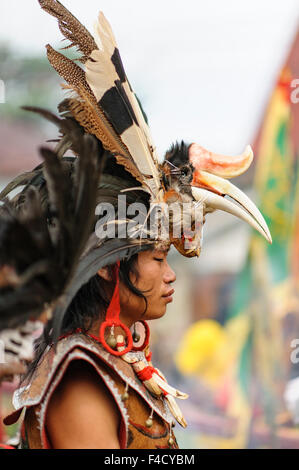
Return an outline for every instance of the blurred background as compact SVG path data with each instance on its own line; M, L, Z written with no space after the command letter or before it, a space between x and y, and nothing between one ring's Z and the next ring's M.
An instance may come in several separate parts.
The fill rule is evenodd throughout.
M129 79L147 114L153 137L161 158L171 143L181 139L199 144L218 153L236 155L242 152L247 144L252 144L256 157L250 169L234 181L260 208L272 232L273 244L269 247L264 240L231 215L218 212L208 215L204 230L204 243L201 258L189 261L171 251L170 262L177 275L175 298L164 318L151 324L153 357L154 364L162 370L170 382L190 395L190 399L179 403L189 424L186 430L175 429L180 448L299 448L299 365L299 261L299 38L298 29L299 9L297 0L253 1L226 0L150 1L85 0L63 0L64 5L91 31L98 11L102 10L112 25ZM0 12L0 189L14 176L39 164L38 147L57 136L55 128L21 110L22 105L44 106L55 112L63 96L60 86L61 80L47 62L44 46L49 43L57 49L64 46L55 20L41 10L37 0L1 0ZM0 390L3 416L10 408L10 398L14 385L3 384ZM15 429L0 431L12 434Z

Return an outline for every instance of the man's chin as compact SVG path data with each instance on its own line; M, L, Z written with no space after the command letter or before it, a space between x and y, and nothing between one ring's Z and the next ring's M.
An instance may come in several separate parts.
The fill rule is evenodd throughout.
M146 318L146 320L153 320L161 318L166 314L167 309L167 305L166 305L162 308L154 312L151 312L147 313Z

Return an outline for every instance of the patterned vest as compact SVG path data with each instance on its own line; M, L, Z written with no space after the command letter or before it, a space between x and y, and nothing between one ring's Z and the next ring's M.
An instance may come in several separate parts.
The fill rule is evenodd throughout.
M16 422L24 409L26 410L21 432L21 448L40 449L48 449L52 447L48 438L45 424L48 404L55 390L66 371L70 362L78 359L86 361L92 365L107 387L114 399L120 413L121 421L119 432L119 440L121 449L161 449L178 448L177 443L172 430L173 418L164 399L153 397L139 380L135 374L131 366L118 357L113 356L106 351L100 343L81 333L76 333L59 341L55 352L53 347L49 348L44 354L29 383L15 392L13 402L16 411L4 419L4 424L10 425ZM153 423L151 427L146 427L146 421L153 412ZM128 386L128 398L123 401L122 396Z

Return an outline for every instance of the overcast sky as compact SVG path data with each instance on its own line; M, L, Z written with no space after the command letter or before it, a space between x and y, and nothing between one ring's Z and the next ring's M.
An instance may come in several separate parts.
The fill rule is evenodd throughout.
M93 23L99 10L103 10L114 30L129 79L143 103L149 118L153 137L161 154L172 141L183 138L190 142L195 141L215 151L236 154L243 151L247 143L252 143L262 114L280 67L283 63L295 33L298 22L298 0L211 0L207 1L199 0L126 0L64 0L63 3L93 32ZM0 41L9 41L15 50L24 53L44 54L44 45L48 42L56 46L60 35L56 21L40 9L37 0L0 0Z

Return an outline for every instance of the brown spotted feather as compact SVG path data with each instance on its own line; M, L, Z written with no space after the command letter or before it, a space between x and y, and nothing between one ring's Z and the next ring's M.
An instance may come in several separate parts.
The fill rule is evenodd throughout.
M98 48L92 36L86 28L57 0L38 0L42 9L54 17L58 19L59 28L64 37L69 40L71 44L63 49L66 49L75 46L84 55L79 60L84 63L94 49Z
M70 59L66 57L62 54L53 49L50 45L47 45L47 56L49 61L52 66L57 72L68 84L77 86L82 84L86 90L91 94L93 93L90 88L85 79L85 74L84 70Z

